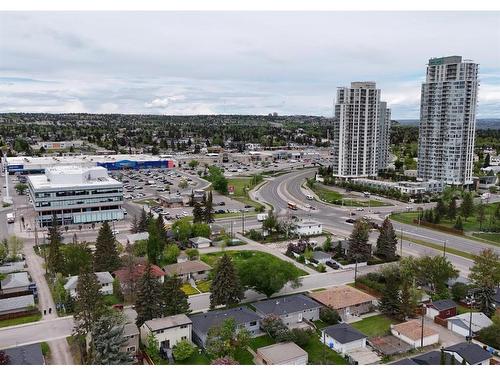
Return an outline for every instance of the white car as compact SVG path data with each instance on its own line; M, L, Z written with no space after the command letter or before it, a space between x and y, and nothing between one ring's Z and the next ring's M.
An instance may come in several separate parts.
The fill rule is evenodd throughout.
M355 211L363 211L365 210L361 207L359 207L355 209L357 210Z

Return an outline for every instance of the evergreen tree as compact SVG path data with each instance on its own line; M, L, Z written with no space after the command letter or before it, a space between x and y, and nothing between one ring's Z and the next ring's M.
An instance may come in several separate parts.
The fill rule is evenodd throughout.
M458 216L454 225L454 228L458 230L463 230L463 225L461 216Z
M192 189L189 202L189 206L192 207L194 206L195 202L195 197L194 192Z
M204 215L205 215L204 211L201 206L197 201L194 205L192 214L193 216L193 223L202 223L204 220Z
M96 272L101 272L105 271L112 272L120 268L121 262L116 245L116 240L114 235L108 222L104 222L99 231L98 234L95 246L94 259L94 268Z
M355 261L362 262L366 261L370 258L371 254L371 248L368 242L369 238L369 228L367 223L363 220L357 220L354 226L353 230L349 239L349 247L347 252L347 256L350 261Z
M480 230L482 230L483 222L485 221L486 217L486 212L484 204L480 203L477 207L477 221L479 222L480 226Z
M463 197L463 200L460 209L462 215L467 221L467 218L473 214L474 209L474 205L472 195L471 193L465 193Z
M213 222L213 216L214 218L213 209L213 200L212 191L209 191L206 198L205 207L203 213L205 223L209 223Z
M52 222L50 227L48 229L48 260L47 258L49 272L53 275L64 272L64 257L61 249L62 243L62 237L55 213L52 218Z
M159 237L160 241L160 249L163 249L166 243L167 239L167 234L165 228L165 223L163 218L162 215L159 215L155 222L157 227Z
M127 271L127 276L122 282L123 287L124 297L126 301L131 302L135 301L135 291L136 287L135 282L135 278L133 277L135 268L137 263L133 254L133 248L131 244L127 242L125 249L126 256L124 258L124 267Z
M238 275L231 259L227 254L224 254L218 262L215 268L214 278L210 287L210 307L214 308L219 305L228 305L226 306L236 305L244 296L244 291L241 285Z
M152 275L151 268L151 264L147 263L144 273L138 282L137 289L137 297L135 307L137 313L136 324L140 328L145 321L160 317L162 316L161 295L162 294L161 285L157 279Z
M143 209L142 208L140 219L139 217L138 226L138 232L143 232L147 231L148 227L148 217L146 211Z
M392 224L388 217L386 218L383 223L380 229L380 233L377 240L377 255L385 259L389 260L394 259L396 255L397 245L398 240Z
M74 306L75 334L85 337L91 331L92 327L105 312L105 306L103 301L103 297L100 291L101 287L96 275L89 265L84 267L79 275L76 288L77 295Z
M147 241L147 255L148 261L152 264L158 264L160 255L163 249L161 248L162 242L158 233L158 229L154 221L151 221L148 228L149 237Z
M139 218L138 220L137 215L134 215L132 221L131 227L131 231L132 233L136 233L140 232L139 227Z
M163 314L167 316L181 314L185 314L190 312L189 307L188 297L182 289L182 281L179 277L175 276L170 277L166 276L163 285L163 295L162 299L163 303Z
M456 218L457 212L456 200L452 197L449 204L448 209L448 217L450 220L454 220Z
M123 344L127 342L128 338L124 337L124 329L123 318L114 314L108 314L99 318L92 328L92 335L93 358L92 365L124 365L132 363L132 356L127 352L121 350Z
M383 274L386 281L378 306L380 311L385 314L395 317L399 317L402 315L401 308L400 288L401 280L398 268L395 266L389 266L383 270Z
M444 217L447 213L447 209L442 199L438 199L437 202L435 210L436 210L436 213L438 213L440 217Z

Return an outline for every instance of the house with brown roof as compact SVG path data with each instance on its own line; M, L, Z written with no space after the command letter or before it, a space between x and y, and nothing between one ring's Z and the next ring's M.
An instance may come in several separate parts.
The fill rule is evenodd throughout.
M182 340L192 341L192 320L184 314L179 314L177 315L169 316L161 318L158 318L146 321L140 328L141 342L145 345L147 342L148 335L153 334L158 343L158 348L170 349Z
M377 299L373 296L352 287L344 285L340 285L321 291L311 293L310 297L320 303L337 311L344 322L354 316L359 316L363 314L368 313L374 310Z
M203 280L208 278L210 270L213 269L209 265L199 260L189 260L185 261L168 265L163 268L167 276L171 276L176 275L186 282L191 279L196 280Z
M422 347L422 342L424 347L435 344L439 342L439 333L424 324L423 328L420 319L414 319L395 325L391 325L391 331L392 335L409 344L414 348Z
M113 272L113 276L119 279L122 288L126 290L128 283L136 284L145 272L146 264L140 263L135 265L131 271L127 268L122 268ZM151 266L151 272L153 276L163 283L164 279L165 273L161 268L153 264Z

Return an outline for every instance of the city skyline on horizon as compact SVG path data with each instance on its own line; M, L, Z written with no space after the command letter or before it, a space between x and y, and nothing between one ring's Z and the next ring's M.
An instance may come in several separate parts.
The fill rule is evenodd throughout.
M480 64L478 118L500 118L500 49L481 47L500 43L496 25L500 22L500 12L312 12L212 12L208 15L201 12L85 12L81 13L61 12L0 12L0 46L3 56L0 62L0 112L103 113L186 115L209 114L262 115L275 112L281 115L311 115L332 117L336 89L356 81L374 81L383 91L394 120L415 120L420 118L420 93L428 60L433 57L459 55ZM359 28L345 28L358 23L364 26ZM15 27L23 22L22 33Z

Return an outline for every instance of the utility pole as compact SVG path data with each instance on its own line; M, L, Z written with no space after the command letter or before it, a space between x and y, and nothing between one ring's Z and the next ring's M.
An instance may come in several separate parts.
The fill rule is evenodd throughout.
M403 230L401 227L400 232L400 254L402 258L403 255Z
M421 323L421 348L425 347L424 346L423 344L424 336L424 318L425 316L424 311L422 306L421 314L422 318Z
M245 232L245 215L243 210L242 212L242 233L244 236Z
M470 343L471 343L472 339L472 309L475 302L474 297L471 295L470 295L466 297L466 301L470 311L469 318L469 334L467 338L467 342Z
M443 257L446 257L446 246L447 240L444 240L443 243Z

